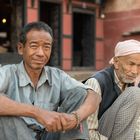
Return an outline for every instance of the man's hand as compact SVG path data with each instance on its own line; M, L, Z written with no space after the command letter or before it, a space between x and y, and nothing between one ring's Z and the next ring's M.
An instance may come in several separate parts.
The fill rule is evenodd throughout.
M77 121L74 115L72 114L60 113L52 111L48 111L38 108L38 112L35 118L36 120L46 128L46 131L50 132L65 131L75 128L77 124Z
M46 131L51 132L63 131L63 126L61 120L61 115L62 117L61 113L56 112L52 111L48 111L38 108L38 113L36 115L35 119L41 124L45 127Z
M72 114L70 114L62 113L61 116L61 122L63 127L63 131L66 131L72 129L76 127L77 123L76 117Z

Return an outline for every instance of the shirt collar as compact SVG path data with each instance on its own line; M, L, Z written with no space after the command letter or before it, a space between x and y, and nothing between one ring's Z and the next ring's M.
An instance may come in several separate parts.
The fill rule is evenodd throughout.
M127 86L127 84L123 84L119 79L114 69L115 82L119 88L123 91L125 89L123 88Z
M19 81L19 86L22 86L20 87L25 86L27 85L30 84L33 86L32 82L31 82L30 78L27 73L24 66L23 61L18 65L18 69ZM42 73L38 82L38 88L40 86L47 81L48 81L48 84L52 84L51 83L48 76L48 69L44 67L44 69Z

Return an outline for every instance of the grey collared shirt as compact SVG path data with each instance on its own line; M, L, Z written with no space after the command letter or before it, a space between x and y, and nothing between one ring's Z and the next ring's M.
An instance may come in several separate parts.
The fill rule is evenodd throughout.
M23 62L22 62L18 64L7 65L0 67L0 93L4 93L5 94L12 99L19 102L30 104L52 111L56 111L58 107L59 102L65 98L68 93L67 91L74 88L79 86L87 90L87 86L86 86L80 82L79 82L72 78L67 74L63 71L59 69L51 67L48 66L44 67L42 74L39 80L36 89L33 85L24 67ZM23 118L27 124L39 124L34 119L26 117L23 117Z

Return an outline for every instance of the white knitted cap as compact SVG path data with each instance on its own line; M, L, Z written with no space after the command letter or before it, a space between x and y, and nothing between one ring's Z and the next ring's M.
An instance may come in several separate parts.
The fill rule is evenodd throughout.
M118 42L115 48L114 55L115 55L109 62L110 64L114 64L114 57L123 56L130 55L128 54L140 53L140 42L136 40L130 39L132 40L121 41L123 42Z

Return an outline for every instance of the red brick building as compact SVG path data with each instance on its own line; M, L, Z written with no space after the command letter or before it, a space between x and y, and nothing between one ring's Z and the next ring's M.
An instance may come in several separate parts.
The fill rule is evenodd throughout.
M115 46L118 41L128 39L136 39L140 41L140 1L138 0L105 0L104 2L104 6L102 10L105 16L104 21L104 54L105 66L109 64L108 63L109 59L113 56Z
M54 65L59 67L65 70L87 70L91 69L94 70L98 70L108 65L108 61L113 55L114 46L118 41L130 38L132 38L140 40L140 30L139 26L140 22L140 5L139 0L126 0L128 1L120 0L0 0L1 3L0 8L0 21L2 21L0 24L0 64L12 63L20 61L20 57L17 55L16 46L17 41L17 37L22 26L29 22L36 21L43 21L49 24L53 28L54 34L54 40L53 51L52 56L50 61L50 65ZM5 23L5 18L7 20Z
M19 34L19 29L25 24L34 21L43 21L49 24L53 28L54 32L54 41L53 52L52 57L50 63L51 65L55 65L65 70L86 69L98 69L103 66L103 61L104 57L102 49L103 49L103 45L102 41L103 37L103 23L99 16L100 8L100 3L96 0L25 0L13 1L9 0L4 1L0 0L3 4L0 9L2 9L0 13L4 13L10 17L7 17L7 23L1 25L8 25L5 27L10 29L5 36L7 37L7 40L11 40L10 43L15 45L11 45L11 51L7 46L7 48L2 46L4 53L0 54L1 59L0 60L2 64L9 63L11 59L11 63L16 60L17 60L16 49L15 50L16 41L15 36ZM0 31L2 35L0 36L2 37L5 31ZM5 51L8 48L11 52ZM1 15L1 20L5 18ZM13 33L12 29L13 29L17 32ZM10 19L15 18L13 21ZM8 9L10 10L8 14ZM11 42L14 40L15 42ZM9 24L8 22L9 18Z
M50 62L55 64L53 65L59 65L62 69L66 70L85 69L98 69L98 68L103 66L103 59L100 47L104 47L101 39L103 38L102 22L99 17L100 3L98 3L92 0L63 0L45 1L41 1L37 0L34 2L34 6L31 6L31 0L28 0L27 7L27 22L30 22L35 20L39 20L47 22L53 29L54 31L55 39L54 50L54 54ZM39 10L39 15L38 13ZM96 27L97 24L97 29Z

